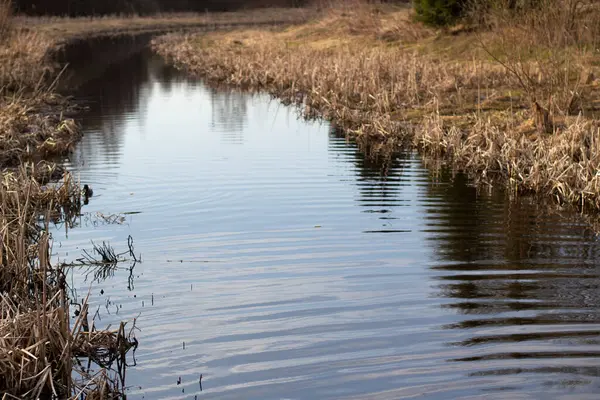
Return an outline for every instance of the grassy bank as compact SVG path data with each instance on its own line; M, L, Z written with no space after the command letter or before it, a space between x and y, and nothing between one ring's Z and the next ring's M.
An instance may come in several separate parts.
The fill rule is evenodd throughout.
M235 28L241 26L282 25L294 24L304 22L310 17L312 11L305 9L288 9L268 8L264 9L217 13L171 13L148 16L129 16L125 17L115 16L68 18L56 17L19 17L14 19L15 23L59 43L68 42L74 40L83 40L93 37L128 34L134 34L160 32L171 30L214 30Z
M211 82L270 92L286 102L299 104L307 116L321 116L341 126L369 151L384 152L399 145L412 145L428 157L445 160L453 167L465 171L482 184L499 180L515 191L547 194L563 202L580 204L593 209L599 209L600 131L593 117L600 104L597 75L598 56L596 44L599 10L593 7L570 14L559 8L567 2L552 0L559 9L549 12L547 8L521 16L492 10L479 19L485 19L485 26L463 26L439 32L412 21L411 9L355 2L342 4L325 10L309 23L277 32L255 29L223 33L168 35L154 41L154 48L175 64Z
M56 45L56 40L34 30L26 29L9 14L7 1L0 3L0 165L2 172L0 192L0 392L7 398L116 398L122 387L104 367L92 373L76 361L79 356L107 365L123 358L131 344L123 326L118 330L95 329L85 301L75 306L81 310L75 320L71 320L73 303L65 276L67 271L65 266L51 264L50 259L51 249L50 224L62 222L70 223L78 217L81 204L80 188L69 173L46 161L50 157L68 153L81 136L77 122L65 116L74 113L74 106L54 90L62 69L54 65L50 56Z
M128 346L128 338L116 331L101 330L90 332L87 312L81 312L74 324L71 320L70 299L63 266L51 264L49 258L51 246L50 224L70 220L78 216L81 203L79 186L67 172L43 160L49 157L67 153L81 136L76 121L64 116L73 110L68 101L54 92L54 82L58 72L51 67L47 55L53 43L39 34L4 27L0 44L0 165L3 169L0 187L0 350L0 391L8 398L68 398L77 393L87 396L101 393L108 394L117 390L106 371L94 376L74 366L75 357L98 359L104 354L117 354L116 349L120 346ZM85 311L86 303L80 305Z

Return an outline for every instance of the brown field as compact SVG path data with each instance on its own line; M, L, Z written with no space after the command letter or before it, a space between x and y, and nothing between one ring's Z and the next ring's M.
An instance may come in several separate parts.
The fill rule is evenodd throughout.
M202 30L229 29L241 26L280 25L305 22L314 12L314 10L304 9L288 9L267 8L256 10L249 10L221 13L172 13L149 16L112 16L71 18L57 17L15 17L14 22L28 31L32 31L56 42L61 43L79 39L102 36L121 34L135 34L151 32L161 32L175 30Z

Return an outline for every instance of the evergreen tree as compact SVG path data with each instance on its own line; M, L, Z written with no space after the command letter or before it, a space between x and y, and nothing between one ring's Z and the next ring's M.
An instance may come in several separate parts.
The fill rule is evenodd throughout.
M417 15L417 19L429 25L440 26L445 26L453 23L462 16L467 0L414 0L413 3L415 11Z

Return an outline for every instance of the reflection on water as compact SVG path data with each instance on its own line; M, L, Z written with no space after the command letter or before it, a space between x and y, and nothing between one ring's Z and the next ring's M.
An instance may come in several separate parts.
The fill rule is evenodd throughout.
M164 66L158 59L142 52L107 68L102 76L81 86L79 97L89 99L90 112L83 119L86 135L67 164L96 192L84 212L123 215L124 224L90 224L85 217L68 238L56 231L55 256L73 259L93 241L109 241L122 251L131 234L144 263L136 265L133 278L124 270L93 288L93 302L102 309L102 324L139 316L137 366L128 371L129 398L307 399L488 398L596 398L600 390L600 272L598 239L573 215L549 215L534 200L507 201L502 193L479 193L459 176L431 177L415 153L401 152L386 160L366 160L355 146L325 124L297 121L296 112L262 96L212 90ZM81 294L88 285L75 277Z
M470 376L491 376L539 374L539 380L548 386L587 386L583 390L598 391L600 336L600 317L599 266L600 248L596 235L575 217L566 215L550 215L531 199L523 199L517 203L504 202L499 195L478 199L474 189L460 189L456 186L432 187L428 195L436 206L430 208L427 225L438 234L430 238L435 242L435 251L440 261L432 269L439 272L437 279L438 296L457 300L443 306L458 312L464 318L441 327L464 332L452 345L476 347L472 355L456 357L451 361L474 362L483 370L470 372ZM467 190L472 191L471 196L464 196ZM465 202L471 203L466 209Z
M220 91L216 89L210 89L211 117L211 127L215 132L219 132L225 142L243 144L243 128L246 122L247 104L248 98L244 93L229 91Z

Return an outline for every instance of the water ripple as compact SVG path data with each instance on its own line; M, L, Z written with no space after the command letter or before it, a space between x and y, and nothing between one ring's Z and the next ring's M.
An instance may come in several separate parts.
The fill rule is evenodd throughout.
M82 223L74 230L54 232L56 258L76 258L92 239L109 241L121 252L131 234L143 259L128 282L128 271L118 271L112 279L95 284L91 298L105 324L137 316L140 346L136 354L137 365L127 372L130 399L187 399L197 397L225 399L396 399L400 398L465 399L596 398L600 385L600 247L597 239L574 214L549 215L541 204L526 198L510 201L502 192L480 193L461 176L445 171L431 175L414 152L399 152L381 160L365 159L358 149L326 124L301 122L293 109L275 105L267 96L213 90L184 77L143 52L107 69L104 76L80 87L90 102L91 111L83 120L86 136L66 163L96 193L84 210L89 215L131 212L123 225ZM77 273L73 278L81 295L90 287Z

